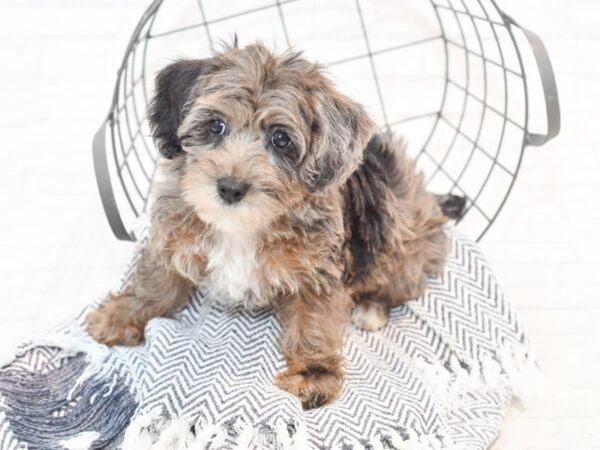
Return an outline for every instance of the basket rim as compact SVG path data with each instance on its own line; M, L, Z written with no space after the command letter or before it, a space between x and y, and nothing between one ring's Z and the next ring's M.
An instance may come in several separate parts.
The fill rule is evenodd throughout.
M524 94L524 111L523 138L518 160L512 173L512 178L500 203L489 217L477 206L476 201L484 190L491 175L492 170L496 163L496 159L476 196L472 200L469 208L476 207L488 222L476 238L477 242L485 235L504 207L513 188L520 170L524 152L526 147L543 145L558 135L560 128L560 109L555 78L550 59L542 41L537 35L521 26L498 6L495 0L485 0L493 6L502 20L515 49L522 76ZM93 145L94 163L97 182L104 210L112 230L116 237L121 240L136 240L134 233L126 229L115 196L109 168L108 153L105 136L99 137L100 133L107 133L107 125L109 129L113 161L118 161L115 126L119 126L117 118L123 77L127 72L130 54L140 40L140 35L150 21L148 34L164 0L153 0L138 22L128 42L118 70L109 111L100 128L94 137ZM543 135L531 133L528 128L530 107L528 94L530 86L528 76L526 72L520 47L515 36L515 29L524 34L531 46L537 65L537 69L545 96L548 126L547 133ZM423 150L431 140L442 118L441 112L447 97L449 82L446 76L440 105L428 136L423 145ZM117 171L118 180L130 206L135 216L139 217L142 211L138 212L127 190L121 171ZM456 14L456 10L437 3L431 0L442 38L447 41L438 8L449 9ZM444 64L447 75L449 66L448 44L444 45ZM496 156L498 156L507 121L504 115L503 129ZM482 0L477 0L487 18L481 19L491 21L488 13L481 4ZM144 61L149 39L145 39L144 48ZM146 80L144 75L144 96L146 96ZM387 121L385 127L391 126ZM422 149L417 158L423 153ZM278 7L281 2L275 3ZM506 71L504 74L506 84Z

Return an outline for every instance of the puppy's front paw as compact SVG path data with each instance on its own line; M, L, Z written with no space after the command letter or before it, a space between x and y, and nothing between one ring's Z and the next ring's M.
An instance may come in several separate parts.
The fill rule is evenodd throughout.
M304 409L312 409L331 402L337 398L340 390L343 378L342 374L340 370L332 371L320 366L310 366L300 371L289 368L279 373L276 377L275 382L278 387L294 395L300 399Z
M90 335L99 342L109 346L119 345L134 346L140 344L144 338L144 326L134 319L129 309L123 304L124 300L118 295L111 295L105 304L98 309L91 311L86 318L87 324L87 330Z

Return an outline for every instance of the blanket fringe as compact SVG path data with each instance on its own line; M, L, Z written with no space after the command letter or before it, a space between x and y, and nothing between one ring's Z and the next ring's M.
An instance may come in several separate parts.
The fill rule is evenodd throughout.
M223 425L212 424L196 421L188 417L178 418L169 420L164 417L160 407L145 414L138 414L131 422L126 430L122 446L123 450L199 450L209 448L220 448L225 445L226 441L229 436L227 428ZM254 429L243 424L237 424L237 448L243 449L248 448L254 437Z
M508 377L512 391L520 402L523 409L538 409L543 405L547 390L543 375L537 362L534 350L523 347L513 347L506 349L500 353L500 358L501 364Z
M476 360L475 359L459 361L455 355L452 356L447 366L430 362L422 358L417 358L416 363L444 403L454 407L459 405L468 393L475 392L487 392L502 389L509 389L524 409L536 408L541 404L545 389L542 374L536 362L535 355L532 350L524 346L511 345L499 350L495 355Z
M398 432L391 432L387 438L390 444L397 450L461 450L460 446L455 445L453 441L448 437L437 434L427 434L419 435L412 431L409 430L402 434ZM384 448L382 444L380 444L382 450Z
M462 446L457 446L449 437L438 434L422 434L420 435L413 431L402 428L401 431L392 430L378 438L369 440L367 444L356 441L345 441L343 445L336 446L333 450L344 450L348 449L357 450L362 450L366 449L373 450L384 450L392 448L396 450L462 450Z
M309 442L306 425L295 421L287 422L279 417L272 428L266 425L256 426L249 424L240 418L221 424L208 423L201 420L194 420L188 417L167 419L159 407L146 413L140 413L131 422L126 431L122 446L123 450L202 450L219 449L226 446L241 450L260 448L283 450L307 450L312 448ZM401 428L397 430L391 430L381 436L360 442L346 439L334 450L383 450L391 446L398 450L461 450L450 439L437 433L419 435L412 431Z
M93 431L87 431L81 433L74 437L67 440L60 441L60 445L65 449L70 450L89 450L94 442L101 435L97 432Z

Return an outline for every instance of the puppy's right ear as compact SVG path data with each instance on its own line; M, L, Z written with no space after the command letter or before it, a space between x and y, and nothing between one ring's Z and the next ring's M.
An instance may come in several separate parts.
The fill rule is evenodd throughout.
M207 62L203 60L181 60L167 66L158 73L155 84L155 95L149 107L148 118L153 138L161 155L167 159L171 159L183 151L177 133L184 115L184 108L188 101L198 78L202 74Z

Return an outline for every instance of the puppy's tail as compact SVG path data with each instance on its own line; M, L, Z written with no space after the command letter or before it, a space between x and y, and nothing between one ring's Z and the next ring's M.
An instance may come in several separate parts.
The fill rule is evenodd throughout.
M462 218L464 214L466 209L467 201L466 197L452 194L436 194L434 195L443 214L450 219L457 220Z

